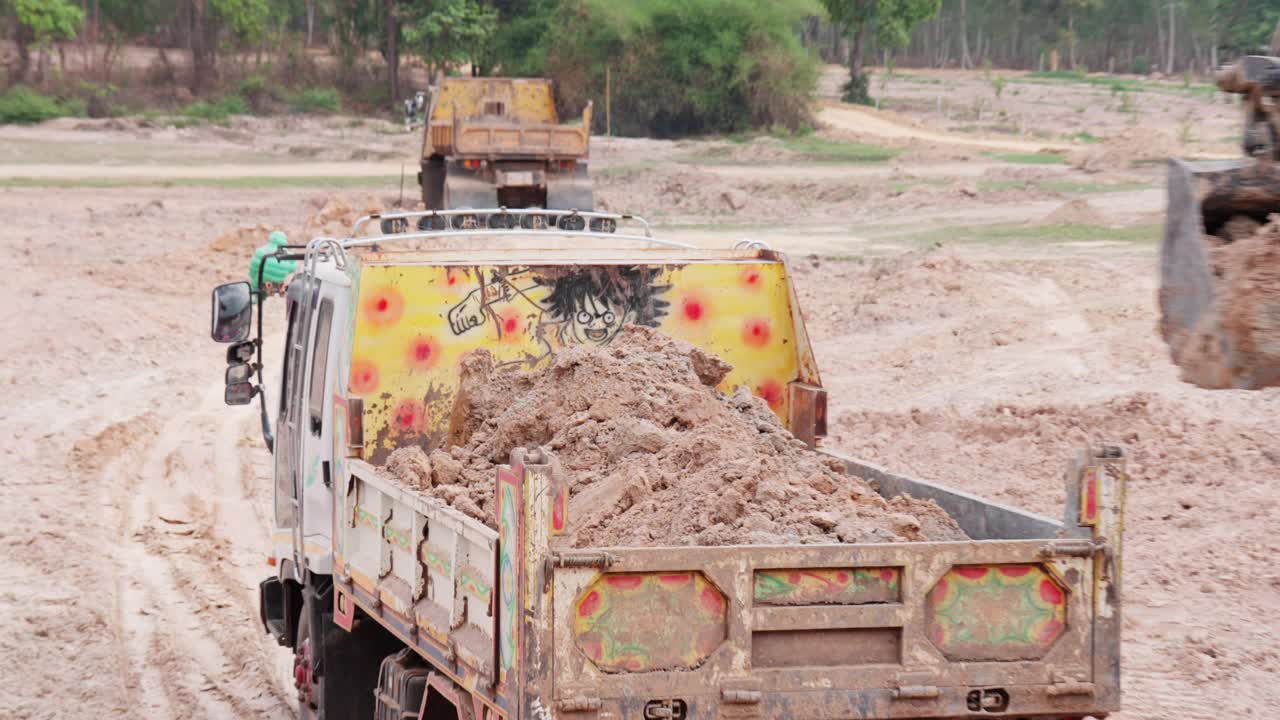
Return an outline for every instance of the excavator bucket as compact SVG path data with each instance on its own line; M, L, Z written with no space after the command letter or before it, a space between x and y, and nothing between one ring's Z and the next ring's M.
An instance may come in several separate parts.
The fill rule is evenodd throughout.
M1190 162L1174 159L1169 164L1167 220L1161 250L1160 331L1184 380L1206 388L1256 389L1280 384L1280 226L1267 226L1269 215L1280 212L1280 164L1270 160L1241 160Z

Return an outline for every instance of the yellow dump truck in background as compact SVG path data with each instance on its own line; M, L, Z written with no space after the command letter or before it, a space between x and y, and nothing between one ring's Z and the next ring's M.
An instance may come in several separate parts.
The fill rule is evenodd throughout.
M579 120L562 125L555 106L552 81L547 79L447 77L431 99L424 132L419 180L426 209L488 208L493 207L526 208L535 207L586 211L594 208L588 161L592 106L588 103Z
M886 499L902 494L935 501L972 538L968 541L699 547L566 547L560 541L569 522L566 485L549 450L518 447L495 473L492 523L483 523L394 479L380 466L392 450L412 444L439 447L447 433L462 355L483 347L499 362L534 369L566 345L608 343L627 322L641 322L724 358L734 366L720 389L748 388L764 399L791 433L811 446L825 433L826 399L784 255L756 246L706 251L657 240L625 215L496 210L391 214L359 222L351 237L280 248L274 258L305 263L286 289L284 359L278 406L262 400L264 434L275 457L273 574L260 585L260 618L267 632L293 651L301 717L331 720L537 720L774 718L824 720L996 718L1063 720L1104 717L1120 707L1120 575L1125 475L1119 450L1100 447L1082 452L1065 475L1065 516L1058 522L838 455L848 472L871 481ZM266 297L248 283L230 283L214 290L213 337L228 344L227 401L242 405L263 394L261 318ZM361 235L365 223L462 217L505 229ZM509 216L552 214L544 230L524 230ZM604 219L617 228L613 235L588 229ZM249 339L256 308L258 335Z

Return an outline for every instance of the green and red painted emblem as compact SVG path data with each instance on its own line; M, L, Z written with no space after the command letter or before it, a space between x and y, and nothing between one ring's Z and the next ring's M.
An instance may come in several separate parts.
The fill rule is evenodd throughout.
M604 574L584 590L575 604L574 637L576 645L595 666L606 672L638 672L697 668L724 642L727 635L727 602L725 596L699 572Z
M931 589L927 597L926 622L929 639L951 660L1003 661L1041 659L1066 628L1067 593L1042 566L1034 564L955 566Z
M794 605L827 604L849 605L899 602L900 568L838 568L834 569L785 569L756 571L754 578L754 603L762 605Z

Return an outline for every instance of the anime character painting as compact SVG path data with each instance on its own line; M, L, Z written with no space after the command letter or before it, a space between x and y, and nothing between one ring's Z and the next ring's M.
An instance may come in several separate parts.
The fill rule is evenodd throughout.
M455 335L463 335L485 325L492 325L500 336L508 329L501 318L510 307L530 317L532 332L546 350L542 355L530 358L529 364L535 364L559 346L578 344L607 345L626 323L656 327L668 311L669 303L661 297L671 286L655 284L661 269L638 266L598 266L569 272L556 268L541 272L536 268L515 268L494 271L487 277L479 275L479 286L447 312L450 328Z

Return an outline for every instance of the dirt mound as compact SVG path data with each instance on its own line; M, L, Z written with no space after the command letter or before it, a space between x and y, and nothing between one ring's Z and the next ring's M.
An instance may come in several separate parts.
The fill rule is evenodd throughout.
M1280 385L1280 216L1272 215L1264 226L1245 216L1231 218L1216 235L1205 235L1204 239L1216 280L1214 311L1205 314L1200 325L1191 332L1171 333L1166 327L1173 360L1182 369L1183 379L1204 387L1227 388L1242 384L1251 387Z
M1136 162L1162 161L1179 153L1179 144L1168 134L1149 127L1127 129L1098 143L1072 151L1067 158L1072 166L1089 173L1127 169Z
M228 230L217 237L208 244L208 249L218 252L230 253L240 256L250 254L258 247L265 244L273 228L262 224Z
M570 543L578 546L775 544L779 543L884 542L964 539L963 533L935 503L902 497L887 502L862 480L844 475L840 462L809 450L784 429L765 403L743 389L728 397L714 389L730 369L726 363L689 345L645 328L628 328L607 348L575 347L559 353L545 369L530 373L495 368L490 354L480 350L465 357L450 427L450 452L400 448L389 458L388 471L490 524L494 466L507 461L512 448L542 446L554 452L570 483Z
M302 238L309 239L319 236L343 238L350 234L357 219L365 215L380 213L386 210L382 201L370 194L358 199L336 196L327 197L322 200L317 212L308 219L304 225ZM370 223L368 227L373 233L378 231L378 223Z
M1060 206L1044 218L1043 223L1053 225L1102 225L1106 223L1106 219L1102 212L1086 200L1082 198L1077 198L1069 201Z

